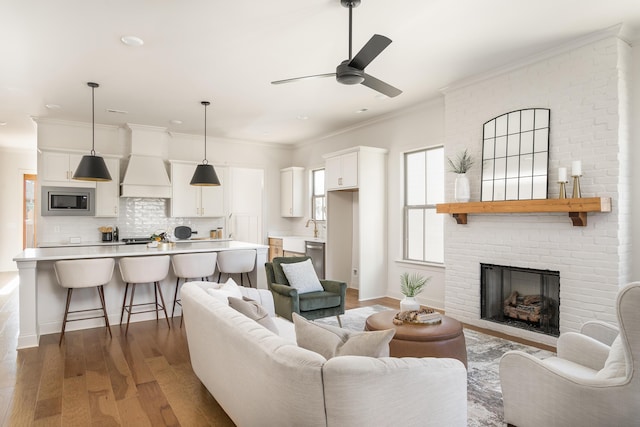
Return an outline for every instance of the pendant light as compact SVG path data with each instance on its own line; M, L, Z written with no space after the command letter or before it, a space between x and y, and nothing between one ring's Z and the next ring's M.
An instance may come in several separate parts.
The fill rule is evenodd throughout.
M107 167L103 158L95 155L95 117L94 94L95 88L100 87L98 83L88 82L87 85L92 88L92 147L90 155L84 155L81 160L73 176L73 179L85 181L111 181L112 179Z
M213 165L208 164L208 161L206 157L206 107L211 103L207 101L202 101L201 103L205 108L204 143L204 159L202 163L197 166L189 185L198 186L219 186L220 182L214 169Z

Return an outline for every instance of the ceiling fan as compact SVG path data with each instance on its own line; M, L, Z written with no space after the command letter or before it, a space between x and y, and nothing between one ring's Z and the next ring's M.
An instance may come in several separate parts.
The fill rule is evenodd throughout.
M352 10L360 4L362 0L340 0L341 5L349 9L349 58L338 65L335 73L326 73L274 81L270 82L275 85L316 78L331 77L335 76L337 81L345 85L362 84L389 97L394 97L402 93L402 91L364 72L366 66L374 60L392 41L388 38L382 35L374 34L371 38L353 58L352 55Z

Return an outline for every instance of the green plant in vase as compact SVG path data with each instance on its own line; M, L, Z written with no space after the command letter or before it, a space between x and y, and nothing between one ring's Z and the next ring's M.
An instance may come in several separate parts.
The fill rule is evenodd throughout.
M466 148L462 153L458 154L454 161L448 157L447 159L450 171L456 173L457 175L455 182L454 193L454 197L457 202L468 202L470 199L470 189L469 180L466 174L474 164L474 158L469 154Z
M467 149L464 149L464 151L456 156L455 161L448 157L447 159L450 171L457 174L464 174L470 170L474 163L473 157L469 154Z
M400 302L401 310L402 311L420 310L420 305L414 298L422 292L423 292L431 277L425 277L418 273L410 274L406 272L401 274L400 279L400 291L406 297Z

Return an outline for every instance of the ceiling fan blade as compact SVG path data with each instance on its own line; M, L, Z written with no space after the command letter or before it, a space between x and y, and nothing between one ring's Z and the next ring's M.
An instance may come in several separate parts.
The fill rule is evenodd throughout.
M331 77L335 77L337 73L333 72L335 73L329 73L313 75L293 78L274 81L270 83L275 85L279 84L282 84L294 82L303 80L307 80L319 78Z
M362 48L349 63L349 66L362 70L380 54L393 40L381 35L375 34L371 38Z
M364 81L361 82L361 84L366 86L383 94L391 98L400 95L402 91L374 77L365 73L364 75L365 77Z

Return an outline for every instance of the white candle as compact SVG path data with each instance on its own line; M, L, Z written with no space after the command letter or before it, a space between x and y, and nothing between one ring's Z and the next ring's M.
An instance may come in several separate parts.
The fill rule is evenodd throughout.
M574 176L582 176L581 160L576 160L574 161L572 161L572 171L571 175Z
M567 169L563 167L560 167L558 170L558 182L567 182Z

